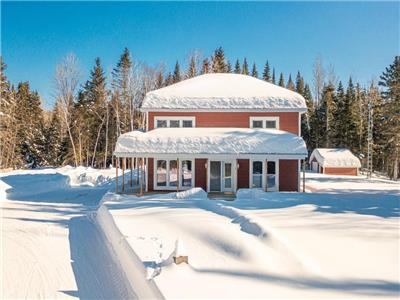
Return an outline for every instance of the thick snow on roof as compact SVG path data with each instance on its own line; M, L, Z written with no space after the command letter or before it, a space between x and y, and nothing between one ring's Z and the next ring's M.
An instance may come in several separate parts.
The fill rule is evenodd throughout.
M247 75L220 73L214 73L212 74L205 74L147 93L141 109L144 111L159 110L262 110L277 111L306 111L306 105L305 100L300 94L265 81Z
M350 150L341 148L316 148L312 153L310 157L310 162L315 158L319 164L323 167L357 167L357 168L361 167L360 161Z
M146 132L136 131L125 133L118 138L115 150L114 155L119 156L132 156L135 154L145 156L150 156L153 154L232 154L230 155L247 154L296 155L307 156L307 152L304 140L299 136L283 131L271 129L224 128L159 128Z

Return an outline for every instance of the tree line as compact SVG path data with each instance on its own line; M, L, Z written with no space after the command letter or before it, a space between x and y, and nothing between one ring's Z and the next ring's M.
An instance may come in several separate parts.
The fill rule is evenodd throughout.
M302 134L310 153L316 147L347 148L360 157L365 165L367 149L369 110L372 110L373 125L371 129L373 138L372 149L374 170L382 172L393 178L399 178L400 134L400 57L396 56L393 62L382 73L378 82L363 86L349 78L345 84L335 75L332 68L325 69L320 59L316 59L313 69L312 83L306 82L299 70L294 77L290 73L286 80L282 71L278 76L275 69L267 60L259 74L256 63L249 66L247 59L236 59L233 65L225 56L224 48L219 47L208 57L203 57L199 51L194 51L187 56L184 70L178 60L172 71L168 71L162 64L154 68L133 59L128 49L124 49L111 73L106 75L100 59L96 57L88 79L81 84L81 71L76 57L72 54L67 55L56 67L54 78L54 93L55 103L52 112L47 112L42 108L39 94L30 87L29 82L21 82L14 86L6 77L6 65L1 59L0 148L0 168L17 168L43 166L58 166L67 164L106 168L112 163L112 152L119 134L138 129L144 129L146 120L140 112L140 107L147 92L205 73L232 73L250 75L297 92L306 99L307 113L303 114L301 122Z

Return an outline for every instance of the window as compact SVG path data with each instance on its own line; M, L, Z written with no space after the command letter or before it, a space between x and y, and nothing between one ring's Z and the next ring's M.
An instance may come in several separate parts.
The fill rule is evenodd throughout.
M166 186L167 184L167 179L166 175L167 173L167 169L166 160L157 160L157 181L156 180L157 186Z
M267 189L275 189L276 187L276 162L274 161L268 161L267 164Z
M250 117L250 128L258 128L275 129L279 129L279 117Z
M263 169L263 162L261 161L253 161L252 164L252 188L262 188Z
M169 128L190 127L195 127L195 117L185 117L181 116L173 117L169 117L159 116L161 117L156 117L154 118L155 122L155 127L158 128L163 128L167 127Z
M182 179L182 187L192 187L192 161L190 160L183 160L182 163L181 173Z
M177 160L170 160L169 163L169 186L174 186L176 187L178 183L178 171Z
M179 165L177 159L159 159L154 161L154 166L155 170L154 177L154 188L164 190L162 189L176 190L178 186L183 189L193 187L194 183L194 175L193 171L194 165L194 160L185 160L179 161Z
M253 120L252 123L252 128L263 128L263 122L260 120Z
M167 125L167 120L157 120L156 125L157 128L169 127Z

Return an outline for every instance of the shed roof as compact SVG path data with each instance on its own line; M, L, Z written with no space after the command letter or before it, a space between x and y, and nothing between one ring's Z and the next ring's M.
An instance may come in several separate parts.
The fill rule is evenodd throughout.
M146 132L136 131L125 133L118 138L115 150L114 155L121 157L140 156L147 157L151 157L156 154L209 155L241 155L245 154L250 155L254 154L273 155L287 155L299 159L307 156L307 150L304 140L299 136L283 131L272 129L223 128L159 128Z
M248 111L256 110L271 111L294 111L305 112L307 108L304 98L299 94L295 92L268 82L246 75L226 73L213 73L202 75L147 93L141 108L142 111L183 110L227 111L231 110Z
M342 148L316 148L312 153L310 157L310 163L315 158L318 163L323 167L331 167L340 168L357 167L357 168L361 167L360 161L350 150Z

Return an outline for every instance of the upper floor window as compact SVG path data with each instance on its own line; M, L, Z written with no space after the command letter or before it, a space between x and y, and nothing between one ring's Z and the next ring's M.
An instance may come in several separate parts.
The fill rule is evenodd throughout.
M258 128L275 129L279 129L279 117L250 117L250 128Z
M168 128L189 127L195 127L195 117L184 117L180 116L174 117L167 116L169 117L163 117L159 116L161 117L155 117L154 120L155 128Z

